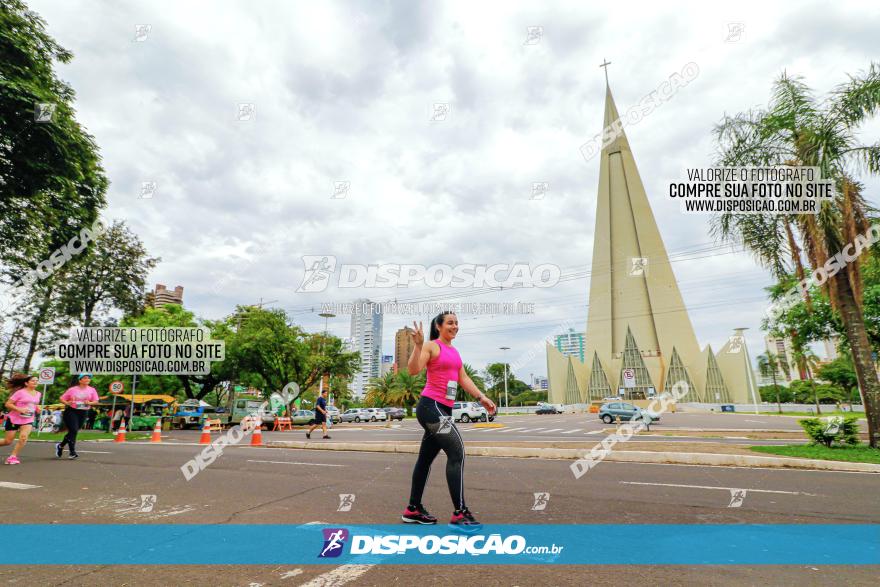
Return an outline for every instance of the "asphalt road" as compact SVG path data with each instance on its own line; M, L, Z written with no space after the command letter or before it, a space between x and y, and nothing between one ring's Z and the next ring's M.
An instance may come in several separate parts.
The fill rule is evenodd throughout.
M456 423L466 439L484 441L496 440L515 442L539 441L544 442L583 442L601 438L609 426L597 418L596 414L529 415L500 416L493 422L504 426L495 428L484 428L474 423ZM663 434L657 436L639 435L639 442L689 442L694 438L669 436L665 434L685 434L694 430L717 430L716 438L700 438L699 441L742 444L747 431L780 431L803 432L796 417L743 415L737 414L672 413L663 415L660 422L651 425L651 431ZM401 421L394 421L388 426L383 422L342 423L332 426L331 437L333 442L373 442L416 441L421 438L423 431L415 419L408 418ZM269 433L268 439L304 440L304 432L297 430L293 432ZM193 433L172 432L170 438L189 441L198 436ZM755 444L780 444L780 441L748 440ZM319 433L313 435L314 440L321 437ZM784 443L798 441L785 439Z
M55 460L47 443L30 443L24 451L21 466L0 468L0 513L6 523L203 523L215 524L396 523L407 498L413 455L234 447L189 482L179 469L201 449L190 444L82 443L79 461ZM876 474L616 463L604 462L579 480L573 478L565 461L468 457L465 492L471 508L484 523L730 523L880 523ZM0 567L0 581L24 585L326 585L460 585L475 582L486 585L549 585L618 584L625 579L665 585L826 584L874 585L880 567L691 566L579 567L507 566L490 567L312 566L229 566L151 567L90 566ZM442 520L451 509L443 475L443 455L434 467L424 502ZM533 510L535 492L550 493L546 510ZM339 494L355 494L352 511L339 511ZM746 496L740 507L731 507L731 489L746 489ZM150 511L141 511L145 495L156 496ZM11 489L8 482L32 486L26 489ZM7 546L15 538L4 536Z

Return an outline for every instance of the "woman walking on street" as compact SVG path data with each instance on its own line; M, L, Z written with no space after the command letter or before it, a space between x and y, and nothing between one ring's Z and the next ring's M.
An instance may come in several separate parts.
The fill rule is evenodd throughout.
M14 447L10 456L6 459L5 464L10 465L21 464L18 456L27 441L33 426L36 409L40 402L41 394L36 389L38 381L37 377L24 374L14 374L8 383L11 395L4 405L10 412L4 424L5 436L0 442L0 446L5 446L13 443L17 432L19 437L18 441Z
M78 384L69 388L58 400L66 406L62 415L62 419L67 429L67 433L61 442L56 445L55 453L58 458L62 457L65 445L69 447L69 459L79 458L76 452L76 442L78 431L83 426L90 407L99 404L99 398L96 390L89 385L91 378L90 374L85 373L78 376Z
M418 458L414 468L409 503L401 516L404 523L435 524L437 519L428 513L421 501L432 463L442 449L447 457L446 478L454 510L449 524L472 532L481 527L465 504L463 483L465 451L462 438L453 420L452 409L459 386L481 403L491 415L495 412L496 405L480 391L466 373L459 352L451 345L459 329L456 315L450 312L444 312L435 317L430 324L430 341L425 344L421 324L413 324L414 331L410 333L415 346L407 364L409 375L416 375L427 367L427 379L416 410L417 420L424 430Z

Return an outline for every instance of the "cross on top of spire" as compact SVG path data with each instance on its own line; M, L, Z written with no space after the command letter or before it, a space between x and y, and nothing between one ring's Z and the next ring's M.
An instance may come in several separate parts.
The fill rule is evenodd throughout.
M608 78L607 67L611 62L607 61L607 59L603 58L603 63L598 67L604 68L606 81L606 85L608 85Z

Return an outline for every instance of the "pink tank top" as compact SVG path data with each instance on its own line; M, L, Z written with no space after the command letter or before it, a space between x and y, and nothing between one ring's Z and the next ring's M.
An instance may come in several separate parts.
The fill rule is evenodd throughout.
M421 394L451 408L455 401L447 399L447 385L449 381L458 381L459 373L463 363L457 350L437 339L433 341L437 343L440 349L439 355L428 362L426 384Z

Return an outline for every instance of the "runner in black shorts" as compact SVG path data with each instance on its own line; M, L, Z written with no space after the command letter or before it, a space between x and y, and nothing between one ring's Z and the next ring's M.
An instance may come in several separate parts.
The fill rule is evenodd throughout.
M324 439L328 439L332 438L327 433L327 410L326 412L328 390L323 390L321 394L316 401L315 417L314 422L305 435L309 438L311 434L318 426L322 426L323 436Z

